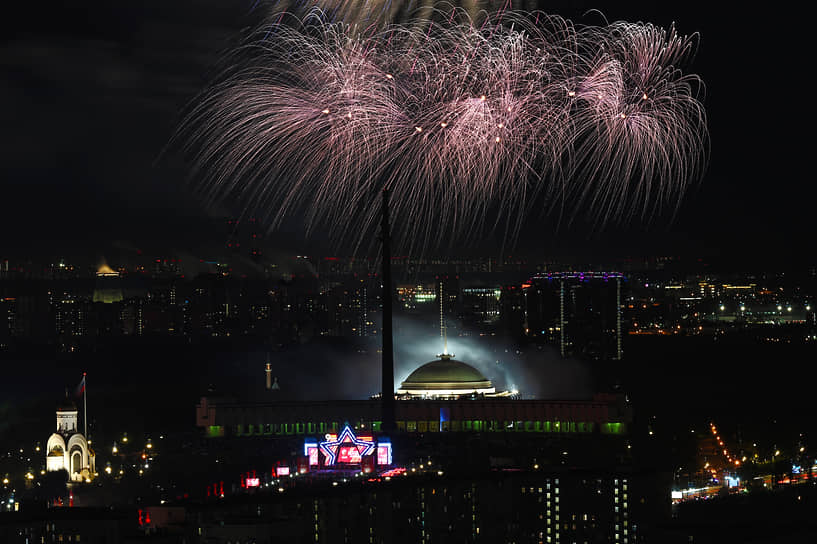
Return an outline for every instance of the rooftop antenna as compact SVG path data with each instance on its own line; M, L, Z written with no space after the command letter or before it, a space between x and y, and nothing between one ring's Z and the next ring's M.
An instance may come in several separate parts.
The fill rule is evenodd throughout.
M455 354L448 354L447 341L447 326L443 309L443 302L444 284L441 279L438 299L439 297L440 326L440 333L444 341L444 348L443 353L437 355L441 360L450 360Z

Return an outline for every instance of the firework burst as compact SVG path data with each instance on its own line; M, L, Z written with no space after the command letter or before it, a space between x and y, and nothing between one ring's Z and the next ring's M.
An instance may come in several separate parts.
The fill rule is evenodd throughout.
M387 187L392 193L396 233L406 246L479 236L488 228L499 227L513 238L532 206L570 218L586 212L597 225L649 215L668 206L674 209L688 185L700 177L706 160L707 133L705 111L698 97L702 82L679 68L693 55L693 39L647 24L614 23L609 25L578 27L563 18L536 13L503 12L476 25L462 10L454 10L424 26L413 24L389 25L366 36L342 24L327 24L320 18L288 19L265 25L227 59L227 69L193 106L180 130L197 167L195 172L206 195L215 200L230 196L268 216L272 229L286 217L304 213L308 230L326 229L337 240L360 242L370 237L377 222L377 193Z

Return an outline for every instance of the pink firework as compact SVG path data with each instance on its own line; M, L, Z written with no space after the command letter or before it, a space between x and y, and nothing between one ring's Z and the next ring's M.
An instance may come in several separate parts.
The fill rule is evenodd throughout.
M358 243L370 236L377 222L377 194L386 187L391 191L398 237L409 249L415 244L479 236L487 228L499 227L512 238L533 207L570 216L586 212L597 225L651 214L663 207L675 208L686 188L701 176L706 160L707 136L705 111L698 97L702 84L697 76L685 74L679 69L693 53L693 39L646 24L614 23L606 26L578 27L559 17L506 11L475 26L461 10L428 25L390 25L366 37L344 25L289 20L264 26L227 60L228 69L191 109L181 129L197 167L195 173L210 198L238 197L244 205L268 214L272 229L288 216L303 214L309 231L325 230L338 240Z

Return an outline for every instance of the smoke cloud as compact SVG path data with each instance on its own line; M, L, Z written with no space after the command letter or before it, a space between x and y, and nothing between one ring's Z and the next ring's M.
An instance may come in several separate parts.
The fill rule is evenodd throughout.
M273 393L264 390L266 353L256 351L243 354L229 353L215 359L208 375L218 383L218 390L233 392L241 397L272 399L271 394L282 400L346 400L365 399L380 392L381 342L379 337L354 340L337 338L319 338L301 345L291 346L269 354L273 376L277 379L280 389ZM518 390L521 397L545 399L588 399L594 392L593 375L587 363L572 359L562 359L552 348L530 344L522 346L500 336L482 335L455 323L449 328L448 351L455 354L455 359L475 367L494 383L497 390ZM421 365L436 359L444 349L436 320L401 316L395 318L395 390L410 373Z

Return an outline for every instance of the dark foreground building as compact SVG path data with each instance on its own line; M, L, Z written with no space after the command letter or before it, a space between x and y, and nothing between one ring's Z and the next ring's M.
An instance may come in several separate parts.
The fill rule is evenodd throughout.
M25 515L21 512L0 515L0 537L4 543L79 542L178 542L210 544L337 543L515 542L519 543L596 542L616 542L626 544L644 541L638 521L646 506L669 508L656 497L645 493L641 480L624 470L614 476L607 472L567 469L554 471L497 469L480 473L450 476L435 470L398 476L288 482L247 492L171 506L154 506L113 511L103 509L65 508Z
M625 470L615 476L607 472L565 469L560 471L498 469L481 473L449 476L432 472L417 476L397 476L386 482L381 478L362 479L333 486L264 492L230 501L201 505L199 512L202 535L209 542L275 542L284 539L293 542L365 542L369 543L468 542L556 543L561 542L615 542L627 544L641 541L637 519L643 517L646 506L669 509L669 505L646 493L641 481ZM263 525L261 535L254 523Z

